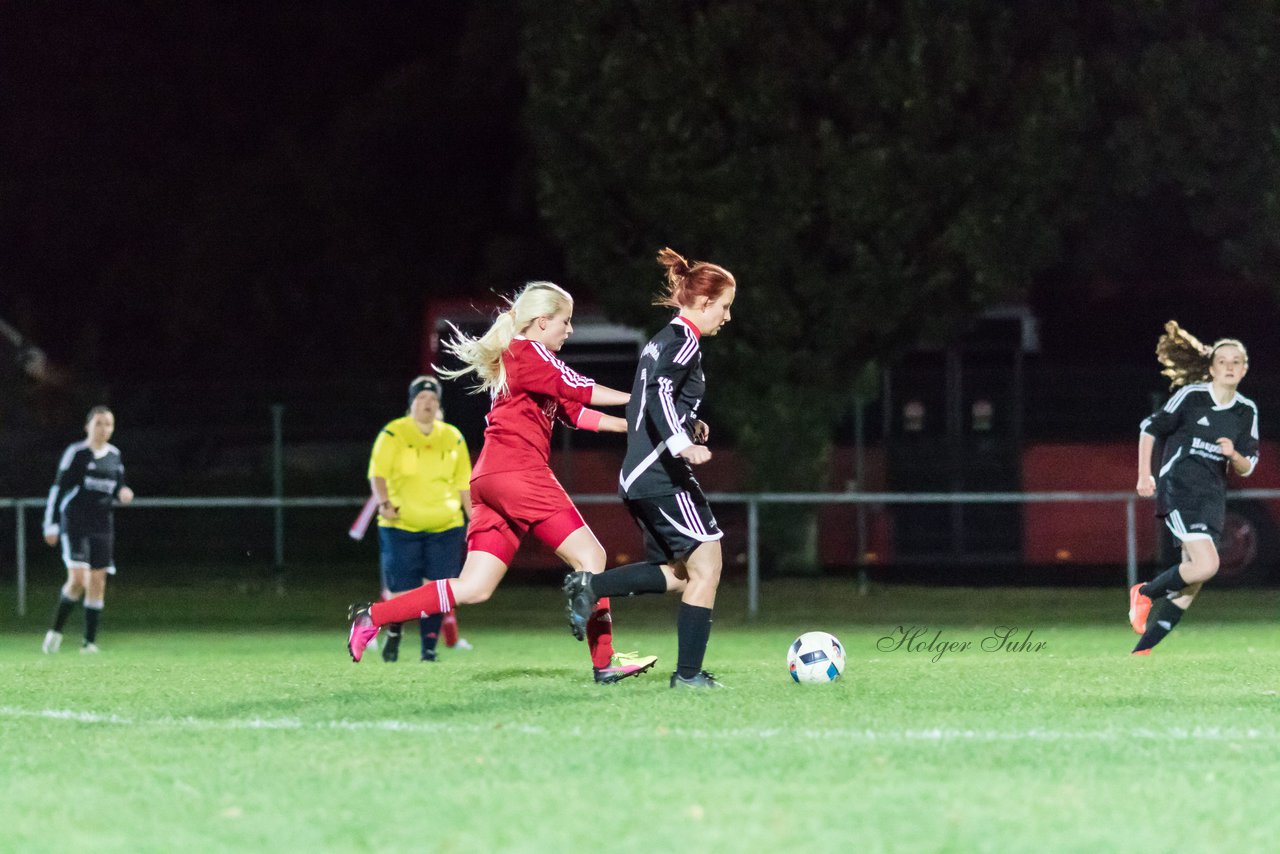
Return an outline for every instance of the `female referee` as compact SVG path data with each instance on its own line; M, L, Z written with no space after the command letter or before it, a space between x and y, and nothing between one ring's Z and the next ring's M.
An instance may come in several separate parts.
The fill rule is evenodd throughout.
M124 481L124 469L119 450L109 443L115 425L113 412L105 406L94 406L89 413L85 424L86 440L70 444L62 455L54 485L50 489L44 517L44 538L50 546L62 545L62 555L68 575L59 597L52 624L43 641L42 649L45 654L57 653L61 645L65 623L76 603L84 597L85 627L81 653L98 653L96 639L100 615L103 608L107 575L115 573L113 550L114 545L113 500L127 504L135 497Z
M483 447L470 481L472 512L467 534L468 553L459 577L430 583L384 602L352 605L348 650L356 662L382 625L452 610L456 605L482 603L491 596L507 570L526 532L533 534L573 569L597 574L605 569L606 553L550 469L549 458L553 419L574 427L595 431L626 432L626 421L585 407L627 404L629 394L599 385L569 368L555 356L572 332L573 299L565 290L549 282L532 282L525 286L483 336L474 339L459 333L445 347L466 365L459 370L438 372L450 378L474 372L481 382L476 391L489 391L492 400ZM657 657L614 653L608 601L602 600L586 622L595 682L612 683L651 669Z
M1257 406L1236 391L1249 366L1245 346L1236 339L1222 339L1208 347L1170 320L1157 344L1156 354L1176 393L1140 426L1137 493L1144 497L1157 496L1157 513L1181 543L1181 561L1145 584L1134 585L1130 591L1130 623L1141 637L1132 654L1145 655L1174 628L1205 582L1215 575L1220 564L1217 549L1225 513L1225 476L1228 467L1241 477L1251 475L1258 458L1259 439ZM1152 453L1156 438L1165 440L1159 473L1152 475Z
M682 601L677 618L678 660L670 687L715 688L722 684L702 668L711 628L714 603L722 566L721 532L691 466L707 462L712 456L705 444L709 429L696 417L706 388L700 346L702 336L714 336L730 321L737 281L724 267L704 262L690 263L670 248L663 248L656 259L666 270L666 291L655 303L679 312L643 349L627 410L628 447L620 478L620 493L645 538L647 562L627 565L594 576L581 572L568 574L565 582L570 628L579 639L597 597L681 591Z

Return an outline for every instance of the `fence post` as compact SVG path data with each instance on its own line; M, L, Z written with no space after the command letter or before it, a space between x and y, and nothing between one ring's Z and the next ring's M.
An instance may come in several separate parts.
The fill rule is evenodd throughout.
M16 612L19 617L25 616L26 612L27 585L26 536L25 504L22 499L17 499L14 504L16 517L15 528L16 550L16 587L17 601Z
M1127 586L1131 587L1138 582L1137 571L1136 542L1135 501L1134 497L1129 497L1125 502L1126 520L1126 547L1127 569Z
M748 499L748 528L747 532L748 542L748 617L753 620L759 613L759 583L760 579L759 562L759 524L757 500L754 496Z
M283 580L284 550L284 508L281 502L283 498L283 456L282 421L284 408L282 404L272 404L271 409L273 438L272 449L273 464L272 468L273 482L273 494L276 500L274 511L274 562L277 575L277 587L282 586Z

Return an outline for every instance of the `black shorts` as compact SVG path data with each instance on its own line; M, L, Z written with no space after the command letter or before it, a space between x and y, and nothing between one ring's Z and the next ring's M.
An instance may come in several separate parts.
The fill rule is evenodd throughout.
M1210 540L1216 544L1220 543L1224 524L1226 495L1222 479L1214 473L1206 474L1204 468L1193 460L1181 464L1160 477L1157 484L1156 503L1156 515L1164 520L1169 529L1180 543L1192 540Z
M723 534L701 489L681 491L672 495L622 499L643 533L646 551L646 560L656 563L666 563L686 560L702 543L720 540Z
M1212 506L1212 502L1195 503L1191 502L1169 510L1163 517L1166 524L1177 540L1184 542L1200 539L1208 539L1216 545L1220 544L1221 540L1225 509L1220 506Z
M82 535L75 535L64 533L61 536L62 554L64 562L68 568L86 566L92 569L106 569L109 574L115 574L114 557L114 533L101 533Z

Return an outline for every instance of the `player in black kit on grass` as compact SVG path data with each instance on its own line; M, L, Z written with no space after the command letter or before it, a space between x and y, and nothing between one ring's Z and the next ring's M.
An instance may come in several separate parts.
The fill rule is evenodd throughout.
M721 687L703 666L722 563L721 532L691 467L710 461L707 425L696 418L706 389L700 346L702 336L715 336L730 319L737 286L733 275L722 267L702 261L691 264L668 247L659 253L657 260L666 270L667 288L656 304L674 309L678 313L642 350L627 409L628 433L627 450L620 478L620 494L644 536L647 561L615 568L594 576L584 572L569 573L565 580L570 628L581 641L596 600L606 597L647 593L682 592L678 621L678 661L670 687Z
M1142 497L1157 497L1156 511L1181 544L1181 562L1160 573L1150 582L1130 588L1130 621L1134 631L1142 636L1132 654L1145 655L1173 629L1204 583L1219 571L1217 544L1221 537L1225 510L1226 475L1228 468L1246 478L1257 464L1259 443L1257 406L1236 390L1249 368L1246 347L1236 339L1222 339L1208 347L1170 320L1155 350L1173 389L1178 389L1161 408L1141 423L1137 491ZM1157 437L1165 441L1159 472L1152 474L1152 454Z
M99 618L103 608L107 575L115 573L113 501L128 504L135 496L124 480L124 469L118 449L109 443L115 427L114 414L106 406L96 406L90 411L85 425L86 439L68 446L61 458L55 482L50 490L44 517L44 536L50 546L61 545L62 557L67 569L67 580L61 590L52 625L46 634L42 647L44 654L55 653L60 649L64 625L76 603L84 597L85 631L81 652L98 653L96 641Z

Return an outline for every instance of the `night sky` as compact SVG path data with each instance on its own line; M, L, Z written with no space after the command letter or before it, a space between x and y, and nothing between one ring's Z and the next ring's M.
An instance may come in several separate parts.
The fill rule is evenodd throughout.
M499 6L462 2L367 7L337 2L285 8L267 4L29 4L7 8L0 49L4 94L0 149L5 165L0 192L0 316L21 330L76 382L106 385L232 380L243 384L379 378L395 383L418 369L423 305L432 298L508 291L526 279L562 277L563 257L536 215L530 150L520 124L524 82L517 66L518 15ZM1207 339L1229 334L1245 338L1256 359L1275 359L1276 301L1264 287L1239 285L1219 272L1211 247L1197 243L1160 197L1116 213L1101 239L1080 248L1107 275L1084 277L1069 263L1029 288L1029 301L1040 316L1044 357L1154 366L1149 355L1164 319L1175 317ZM588 286L567 282L589 300Z
M528 183L529 163L519 126L521 84L515 69L515 18L468 3L403 4L368 13L361 4L335 3L291 7L245 4L34 4L6 10L0 69L6 84L0 147L5 161L0 252L0 313L75 376L105 381L185 380L252 373L262 379L400 374L417 369L421 307L430 296L505 290L527 277L559 274L559 255L539 233Z

